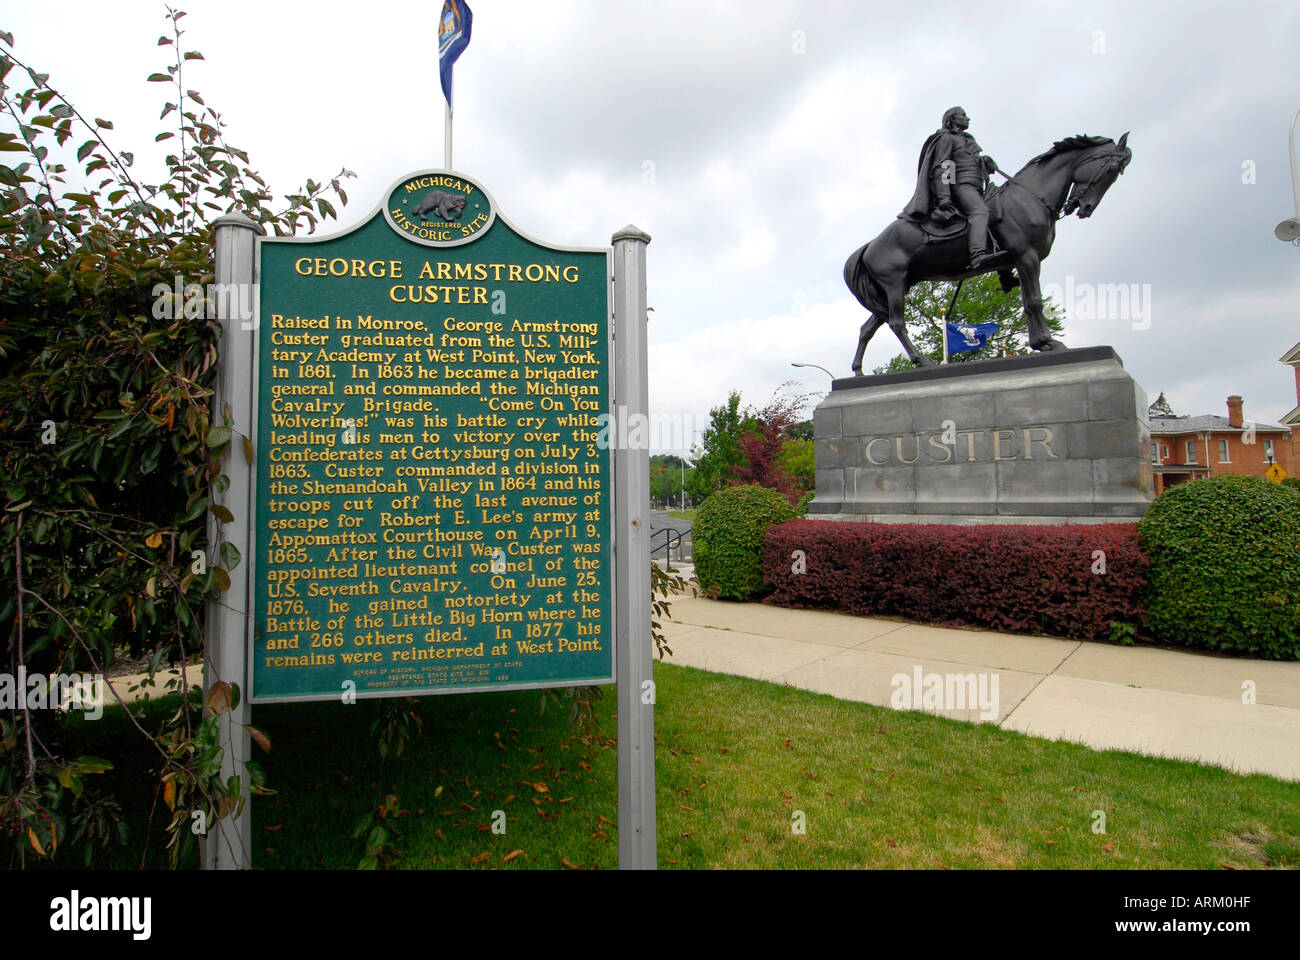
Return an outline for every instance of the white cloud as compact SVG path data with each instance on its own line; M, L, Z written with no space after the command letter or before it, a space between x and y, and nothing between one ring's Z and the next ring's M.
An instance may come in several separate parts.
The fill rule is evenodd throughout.
M474 39L457 66L456 167L482 180L510 220L541 240L597 247L628 221L649 231L653 403L705 412L734 386L759 403L793 373L815 388L825 376L788 367L791 359L818 363L845 374L865 312L847 295L840 274L848 253L887 226L911 195L918 149L947 107L960 102L973 116L972 133L1009 170L1068 133L1132 133L1133 163L1090 222L1063 221L1042 279L1151 283L1155 298L1151 330L1082 319L1067 328L1070 344L1111 342L1153 397L1162 387L1186 412L1216 412L1229 392L1241 392L1256 415L1275 419L1295 405L1293 379L1275 358L1300 338L1294 307L1300 288L1295 251L1272 238L1272 225L1293 211L1284 137L1295 102L1295 5L1262 3L1230 11L1188 5L1171 33L1167 11L1135 5L1091 10L1013 2L994 13L954 2L932 4L923 12L845 2L611 4L580 0L544 4L500 1L476 6ZM375 0L364 8L322 1L305 17L298 7L253 0L190 0L184 44L209 58L186 67L186 77L230 122L230 136L280 192L347 167L357 172L343 226L369 212L387 185L410 171L441 165L443 113L434 60L437 3ZM143 170L168 90L143 78L166 65L161 7L65 0L16 6L6 16L23 55L86 110L116 121L115 143L137 151ZM870 345L866 366L883 364L899 349L884 330ZM1257 162L1258 183L1240 183L1245 158ZM1106 30L1106 54L1091 53L1092 29ZM791 49L795 29L806 38L806 54Z

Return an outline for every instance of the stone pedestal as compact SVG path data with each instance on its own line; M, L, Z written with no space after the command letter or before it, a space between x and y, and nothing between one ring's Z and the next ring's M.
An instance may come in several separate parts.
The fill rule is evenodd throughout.
M809 507L809 518L896 522L988 523L1088 523L1129 521L1141 518L1154 496L1146 397L1111 347L1094 347L836 380L831 393L814 411L816 495Z

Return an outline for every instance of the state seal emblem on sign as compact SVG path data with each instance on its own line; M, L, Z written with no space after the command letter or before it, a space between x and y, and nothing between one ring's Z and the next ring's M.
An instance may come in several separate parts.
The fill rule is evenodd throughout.
M418 174L402 179L389 193L384 210L386 219L395 230L414 241L433 246L454 246L469 242L483 233L492 223L495 213L490 199L481 187L460 175L437 171Z

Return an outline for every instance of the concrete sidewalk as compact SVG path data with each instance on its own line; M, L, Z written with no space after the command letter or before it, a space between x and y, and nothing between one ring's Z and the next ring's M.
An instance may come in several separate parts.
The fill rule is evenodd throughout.
M674 654L665 662L784 684L845 699L890 707L896 675L998 675L995 722L1001 727L1045 738L1074 741L1093 747L1203 761L1243 773L1257 772L1300 782L1300 662L1285 663L1144 647L1133 647L977 630L954 629L820 611L796 610L762 604L714 601L683 594L671 598L671 619L663 621L663 631ZM117 677L110 681L127 702L170 693L164 683L179 671L160 671L154 689L140 689L141 675ZM955 719L979 723L979 708L932 710ZM1255 704L1241 702L1246 682L1253 683ZM189 683L202 683L201 667L190 668ZM692 566L675 564L673 570L691 578Z
M693 598L688 594L671 598L671 617L662 627L673 654L665 662L780 683L845 699L890 706L897 674L912 680L915 674L998 676L995 722L1001 727L1040 737L1078 742L1098 749L1115 749L1207 762L1241 773L1257 772L1288 780L1300 780L1300 662L1280 662L963 629L952 629L826 612ZM979 722L979 709L931 710L956 719ZM1255 704L1242 703L1247 681L1253 683Z

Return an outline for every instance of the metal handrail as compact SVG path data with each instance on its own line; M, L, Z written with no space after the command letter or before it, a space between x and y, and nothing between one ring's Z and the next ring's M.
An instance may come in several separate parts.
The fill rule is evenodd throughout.
M671 553L674 542L679 552L679 561L684 561L684 553L682 543L683 533L673 528L664 527L654 531L651 535L651 548L650 552L652 557L662 549L666 549L666 572L673 572L671 564ZM654 538L660 534L664 533L664 542L658 546L653 545Z

